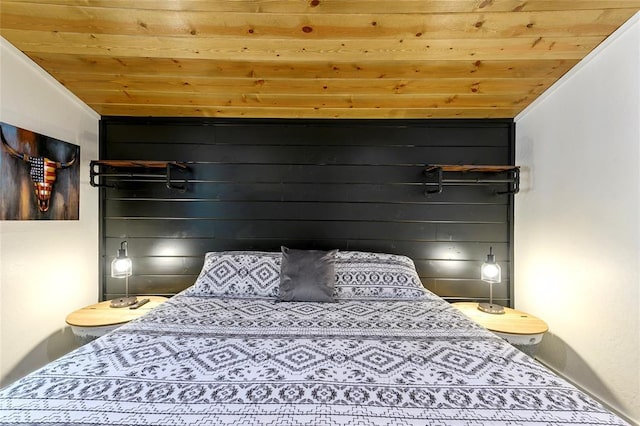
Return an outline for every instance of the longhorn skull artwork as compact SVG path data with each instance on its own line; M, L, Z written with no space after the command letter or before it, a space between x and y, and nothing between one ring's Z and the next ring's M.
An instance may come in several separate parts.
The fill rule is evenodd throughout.
M58 170L65 169L74 165L77 159L75 151L68 161L54 161L43 156L33 156L26 153L22 153L11 146L5 137L2 127L0 127L0 136L3 150L7 152L10 157L28 164L29 171L29 175L33 184L33 188L35 195L35 199L38 209L41 214L45 213L49 211L51 197L53 192Z

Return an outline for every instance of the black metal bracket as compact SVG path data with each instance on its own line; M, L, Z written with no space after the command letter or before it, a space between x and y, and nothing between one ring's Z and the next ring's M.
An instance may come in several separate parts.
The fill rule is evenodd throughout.
M443 171L442 167L437 167L437 168L430 170L426 170L425 168L425 174L436 173L437 173L437 188L435 189L428 189L425 191L425 195L428 194L442 193L443 191Z
M99 183L96 178L105 174L99 171L100 162L95 160L90 160L90 185L93 187L102 187L113 188L118 187L114 184ZM95 168L98 167L98 169Z
M425 195L442 193L445 185L457 184L458 185L489 185L508 184L510 188L506 191L496 191L496 194L517 194L520 189L520 170L518 166L500 166L478 165L426 165L424 172L429 178L435 174L435 182L425 182L426 189ZM499 179L463 178L465 179L445 179L444 175L446 172L471 173L489 173L493 174L504 173L508 174L507 178ZM429 186L436 186L436 189L428 189Z
M173 174L172 170L177 170L182 173L189 168L183 163L177 162L157 161L135 160L92 160L90 163L90 186L95 187L118 188L117 183L112 183L100 182L100 177L116 180L123 178L139 178L143 181L153 182L157 182L159 178L163 178L166 187L170 189L175 189L185 193L188 183L187 179L182 180L183 184L174 184ZM164 169L164 174L152 173L149 170L157 170ZM101 167L116 171L117 172L108 172L101 168ZM140 172L135 172L132 170L143 170ZM128 171L121 171L126 168Z
M498 191L497 194L514 194L514 195L518 193L520 189L520 167L515 167L511 170L507 171L507 173L511 174L511 178L509 184L510 185L509 190L505 191Z
M171 170L176 169L182 173L187 169L186 165L182 163L172 162L168 162L166 166L166 180L165 184L168 189L176 189L181 192L185 192L188 184L188 179L182 179L183 184L179 185L172 184L172 179Z

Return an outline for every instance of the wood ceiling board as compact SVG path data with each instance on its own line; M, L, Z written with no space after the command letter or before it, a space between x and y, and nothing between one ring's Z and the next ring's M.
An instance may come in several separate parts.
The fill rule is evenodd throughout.
M3 0L0 4L0 33L100 114L145 116L150 115L268 117L410 118L466 118L513 117L640 9L640 1L594 0L445 0L351 1L323 0L292 1L276 0L150 0L134 2L122 0Z
M365 79L386 78L394 79L403 78L463 78L467 77L484 78L559 78L577 63L578 59L568 60L549 59L532 61L523 60L497 61L463 60L459 61L432 60L378 61L374 63L356 62L303 62L291 61L286 63L274 61L253 62L221 60L217 61L194 59L111 57L39 53L32 54L32 59L50 72L62 74L69 70L70 74L75 72L93 75L166 76L174 77L183 76L233 78L233 77L302 79L311 78L361 78Z
M363 13L389 13L390 6L388 2L377 0L319 0L315 1L267 0L144 0L135 3L135 9L179 11L249 12L254 13ZM392 11L396 13L445 13L490 12L576 10L630 8L638 7L638 0L428 0L394 0ZM116 8L131 7L131 0L25 0L20 2L38 5L44 4L72 6Z
M419 95L407 95L397 94L389 96L361 95L314 95L306 94L302 95L282 94L245 94L191 93L186 100L184 93L155 92L126 90L128 91L108 91L104 92L94 91L83 97L88 104L107 104L111 103L120 104L166 105L221 106L233 106L237 107L252 106L285 108L289 107L310 108L318 107L323 108L354 108L358 109L385 108L467 108L471 107L480 108L490 105L492 107L509 107L526 105L528 98L517 95L480 95L472 94L450 95L433 94Z
M48 53L127 57L151 57L155 58L253 61L320 61L329 58L331 62L369 62L403 60L504 60L580 59L604 40L603 36L568 37L484 38L480 39L434 40L417 39L404 41L388 40L378 40L374 43L367 39L337 40L301 40L225 38L205 37L192 39L181 37L152 37L113 35L101 35L9 29L2 28L0 34L26 54Z
M435 94L515 94L522 93L541 94L555 79L525 78L506 78L482 79L466 78L394 79L387 78L365 79L323 79L303 78L291 79L283 78L275 79L197 77L183 76L145 76L133 77L125 75L95 75L83 73L73 74L67 73L59 80L73 92L86 94L95 91L120 91L131 90L140 92L195 93L214 92L218 94L224 93L289 94L299 95L314 94L351 94L365 91L369 95L382 95L386 96L395 94L418 95L426 93Z
M443 110L436 108L404 108L400 109L386 108L363 109L327 108L274 108L252 107L223 107L155 105L103 104L96 104L91 106L99 113L103 115L117 116L184 117L259 118L324 118L361 119L410 119L433 118L512 118L520 112L522 108L464 108Z
M4 1L2 8L2 27L6 29L23 29L23 21L28 20L30 30L63 33L132 35L136 36L183 37L189 39L207 37L246 37L252 39L275 38L300 38L308 40L329 39L338 40L364 38L407 40L412 38L435 39L449 39L491 37L519 37L578 36L585 34L607 36L636 12L634 8L620 9L551 11L533 12L406 14L396 13L372 14L332 14L312 15L300 13L276 14L252 13L188 12L174 12L163 10L114 9L86 7L71 8L59 5L41 5L37 7L27 3Z

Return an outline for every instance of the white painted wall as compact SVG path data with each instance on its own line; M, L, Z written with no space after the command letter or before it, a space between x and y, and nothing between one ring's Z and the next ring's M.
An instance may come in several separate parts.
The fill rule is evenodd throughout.
M517 163L523 167L521 192L516 198L515 241L516 307L544 318L551 327L540 348L539 358L633 420L640 423L640 80L640 25L638 15L517 118ZM5 385L76 347L64 318L69 312L98 300L98 191L88 185L88 161L98 157L98 116L22 54L0 37L0 121L81 145L80 221L0 221L0 384Z
M98 300L98 191L89 185L89 160L98 158L98 126L99 116L9 43L0 36L0 121L75 144L80 146L80 219L76 221L0 221L0 385L5 385L43 365L76 347L72 334L65 323L66 314Z
M515 220L515 307L540 317L548 322L550 331L543 339L538 358L636 423L640 423L640 15L636 15L532 105L516 118L516 163L522 167L522 191L516 197Z

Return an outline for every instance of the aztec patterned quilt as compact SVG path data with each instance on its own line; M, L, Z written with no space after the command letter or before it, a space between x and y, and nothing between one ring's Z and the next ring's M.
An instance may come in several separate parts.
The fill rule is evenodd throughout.
M372 266L365 253L344 252L336 259L336 303L282 302L268 295L279 269L278 255L210 254L196 284L143 317L76 350L0 391L0 424L95 425L389 425L477 425L626 424L622 420L512 346L476 325L441 299L425 290L415 291L417 283L412 261L395 255L383 259L384 265Z

